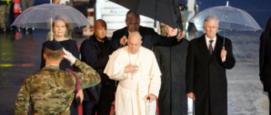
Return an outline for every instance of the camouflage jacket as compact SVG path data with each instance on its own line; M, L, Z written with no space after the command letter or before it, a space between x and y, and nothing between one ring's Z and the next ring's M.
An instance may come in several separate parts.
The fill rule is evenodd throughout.
M60 70L58 66L45 66L42 70L32 74L25 79L19 92L16 100L15 107L15 115L27 115L29 103L31 102L32 112L35 115L69 115L70 113L69 107L74 97L74 95L76 80L74 76L70 73L65 71ZM76 72L80 83L80 89L91 87L97 85L101 80L99 74L92 68L83 62L76 60L74 65L80 69L82 73Z

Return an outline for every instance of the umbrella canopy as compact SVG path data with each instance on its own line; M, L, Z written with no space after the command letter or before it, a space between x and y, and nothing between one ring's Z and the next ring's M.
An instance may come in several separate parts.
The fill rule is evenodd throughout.
M109 0L120 5L134 12L135 13L143 15L159 21L168 25L174 28L181 28L182 30L182 22L179 8L178 1L179 0Z
M50 28L50 23L55 21L55 19L62 19L67 23L69 23L69 27L81 27L86 25L90 25L90 24L86 18L82 13L75 9L69 6L62 5L56 4L42 4L44 5L40 5L29 8L26 10L21 14L19 16L13 23L12 25L14 26L21 27L26 28L24 27L31 28Z
M251 15L250 15L246 12L240 9L229 6L228 5L228 1L226 6L218 6L209 8L199 13L193 18L189 21L197 25L204 25L204 20L208 15L212 14L216 15L219 20L219 28L234 30L249 31L256 31L261 29L261 28Z

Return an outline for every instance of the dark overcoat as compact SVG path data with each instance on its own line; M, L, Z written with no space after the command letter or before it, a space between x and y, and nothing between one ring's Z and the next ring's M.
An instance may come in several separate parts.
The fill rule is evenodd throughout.
M106 47L106 51L105 51L107 55L103 57L98 57L99 54L103 53L100 48L98 42L97 38L93 35L88 39L87 39L83 42L81 46L80 51L82 55L82 61L85 62L99 73L101 77L101 83L98 85L109 85L110 87L110 92L108 96L110 99L112 103L114 99L115 83L114 81L109 79L109 77L105 74L103 72L106 65L109 59L109 55L110 53L111 55L114 50L111 43L106 36L106 38L104 38L104 42ZM85 99L83 100L94 102L95 104L96 99L94 99L92 95L98 95L92 93L97 93L91 88L85 88L84 91ZM99 92L101 91L101 87L97 85ZM99 101L99 98L98 99Z
M158 100L159 104L159 114L162 115L187 115L187 100L186 91L185 80L186 60L188 44L188 40L184 39L182 43L176 44L178 45L168 47L162 46L158 46L154 47L154 52L158 63L162 74L161 79L162 82Z
M175 37L164 37L157 34L154 30L154 29L146 27L140 26L139 30L138 31L142 37L142 40L143 42L141 46L144 46L145 48L152 49L154 45L155 46L170 46L178 44L178 41L175 35ZM128 38L127 26L123 28L118 30L113 33L111 41L114 48L117 49L121 46L120 44L120 40L124 35ZM183 40L179 41L180 42Z
M271 91L271 52L270 54L271 50L271 29L264 31L261 36L260 39L260 55L259 53L260 59L259 57L260 61L259 65L260 69L260 80L264 82L263 87L264 91L269 92Z
M227 52L227 54L225 62L222 62L221 56L221 52L223 44L223 37L217 35L216 45L211 56L206 44L205 38L205 34L198 38L191 40L188 47L188 51L186 67L186 93L194 92L196 100L195 101L195 115L227 115L227 86L226 69L230 69L234 67L235 63L235 59L232 52L232 45L231 40L225 38L225 49Z

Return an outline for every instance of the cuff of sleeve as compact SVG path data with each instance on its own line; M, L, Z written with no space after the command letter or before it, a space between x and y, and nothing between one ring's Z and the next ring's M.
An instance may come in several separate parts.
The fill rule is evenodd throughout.
M152 95L153 93L156 97L157 99L159 95L157 94L159 93L154 94L153 92Z
M122 68L120 71L123 78L126 78L124 79L128 78L128 73L124 73L125 69L126 68Z
M263 81L263 76L260 75L260 81Z
M81 63L81 61L77 59L76 59L74 63L75 66L79 66Z
M222 62L225 62L226 61L226 57L224 57L223 59L222 57Z

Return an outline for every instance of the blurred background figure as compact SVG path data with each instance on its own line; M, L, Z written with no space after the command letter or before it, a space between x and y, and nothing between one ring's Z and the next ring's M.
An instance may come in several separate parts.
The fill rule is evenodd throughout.
M26 10L28 8L33 6L35 1L36 0L20 0L21 10L22 12ZM23 28L24 35L25 34L31 33L30 34L33 32L34 28Z
M33 6L34 2L34 0L20 0L21 10L24 11L28 8Z
M73 4L72 0L53 0L54 5L55 4L58 4L70 6L72 7L73 6L72 2Z
M188 108L187 103L186 89L185 82L185 73L186 69L185 68L187 52L188 43L189 43L187 39L183 39L183 42L180 43L174 46L155 46L154 48L154 52L158 63L162 74L161 79L162 82L158 100L159 104L159 114L162 115L187 115ZM166 33L170 31L174 31L172 30L174 29L169 26L165 25L165 32L166 30L165 36L172 37Z
M10 8L12 1L13 0L0 0L0 25L1 31L0 31L1 33L4 32L8 31L8 17L10 12Z
M181 16L182 16L182 20L183 30L185 30L186 24L186 16L184 14L184 10L187 10L187 0L178 0L179 7Z
M263 85L263 90L266 92L268 92L269 104L270 102L269 111L269 115L271 115L271 105L270 101L271 97L271 70L271 52L271 46L270 48L271 43L270 38L271 40L271 17L270 17L266 25L266 27L260 38L260 53L259 57L260 61L259 63L260 69L260 79Z

